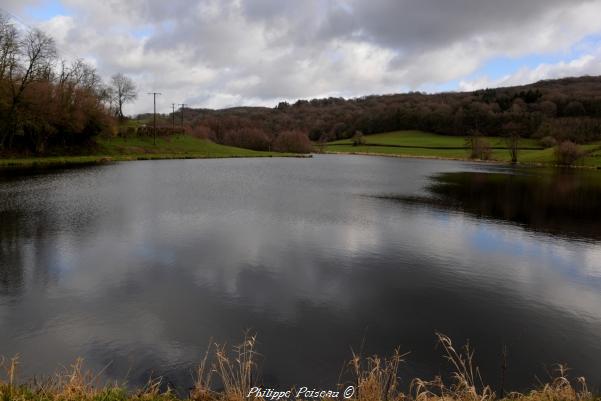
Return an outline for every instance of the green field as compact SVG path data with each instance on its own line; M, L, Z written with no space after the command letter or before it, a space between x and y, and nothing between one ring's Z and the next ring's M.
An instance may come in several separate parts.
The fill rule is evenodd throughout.
M221 145L206 140L184 135L179 135L167 138L157 138L155 146L152 138L146 137L123 138L119 137L111 138L98 138L94 147L80 154L42 157L14 158L8 158L0 159L0 167L5 166L40 166L63 165L91 164L114 161L157 159L192 158L216 158L249 157L291 156L292 155L274 152L262 152Z
M186 135L178 135L171 137L158 139L155 146L151 137L115 138L97 138L95 146L79 153L41 157L9 158L0 158L0 167L13 166L40 166L90 164L115 161L156 159L194 158L263 157L294 155L274 152L263 152L221 145L205 140ZM418 131L398 131L387 133L365 136L365 145L353 146L350 139L331 142L325 145L324 151L330 153L347 153L452 159L468 160L468 150L463 137L440 135ZM520 144L519 161L523 163L554 164L554 148L543 149L536 139L521 139ZM580 146L588 154L575 163L582 166L601 167L601 142ZM486 137L492 148L491 161L509 162L510 157L502 138L494 137Z
M432 148L434 149L455 148L465 149L465 137L457 136L440 135L421 131L396 131L393 132L363 136L368 145L394 146L407 147ZM538 140L532 139L522 139L520 143L520 148L535 149L543 149ZM493 149L497 148L501 149L505 149L505 143L502 138L496 137L484 137L490 144ZM328 145L351 145L352 141L349 139L329 143Z
M269 156L280 155L279 153L273 152L262 152L228 146L217 144L208 140L200 139L187 135L178 135L166 138L157 138L155 146L151 137L142 137L124 138L120 137L97 140L99 153L110 156L129 155L140 155L152 157L160 155L204 157L240 157Z
M376 154L396 156L423 157L467 160L469 155L469 150L466 145L464 137L441 135L419 131L397 131L387 133L364 136L365 145L353 146L350 139L336 141L326 144L323 151L337 153L345 153ZM544 149L536 139L525 138L520 140L518 161L524 163L554 164L554 148ZM595 143L581 146L587 155L579 160L576 164L590 167L601 166L601 143ZM491 160L509 162L510 156L503 138L495 137L485 137L492 148Z

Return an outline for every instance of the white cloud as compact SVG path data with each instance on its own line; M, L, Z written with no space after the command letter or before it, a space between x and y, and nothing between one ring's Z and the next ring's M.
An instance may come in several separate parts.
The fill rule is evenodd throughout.
M62 0L69 16L57 16L40 25L56 38L59 48L66 57L83 56L94 63L105 78L117 72L128 74L137 81L141 97L125 111L131 113L148 111L152 102L141 94L153 90L164 92L158 104L160 110L167 111L172 102L201 106L220 107L244 104L274 105L277 101L333 95L354 96L376 93L388 93L445 83L472 74L486 61L496 57L519 57L524 55L562 52L569 49L588 35L601 32L601 0L534 0L530 1L452 0L443 3L432 0L409 0L401 3L391 0L375 0L369 3L356 0L285 2L274 0L175 0L168 3L151 0L100 1ZM598 74L598 55L591 54L592 59L567 60L564 65L542 66L532 71L522 70L507 78L507 82L533 81L540 77L579 75L581 71ZM490 84L486 77L477 81L463 82L462 89Z
M563 61L553 64L541 64L534 68L523 68L511 74L509 74L498 79L491 79L485 76L472 80L461 81L459 85L460 90L469 91L479 89L494 87L520 85L539 81L545 79L551 79L569 76L597 75L601 74L601 46L596 54L587 54L570 61Z

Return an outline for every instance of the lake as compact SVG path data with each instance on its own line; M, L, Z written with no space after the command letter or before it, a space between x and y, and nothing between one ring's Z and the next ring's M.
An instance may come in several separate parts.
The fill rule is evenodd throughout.
M390 355L396 346L408 354L400 372L404 386L415 376L427 378L449 370L434 337L437 331L449 335L457 345L470 341L486 382L495 387L499 384L502 348L508 349L506 387L520 390L546 380L555 363L567 363L573 376L584 375L595 390L601 383L601 171L528 169L506 166L445 161L354 156L318 155L311 159L282 158L140 161L72 169L0 171L0 356L20 355L21 378L51 374L82 356L88 368L136 386L150 378L162 375L170 385L183 392L191 385L191 373L211 342L237 344L247 330L257 334L262 383L282 388L292 385L322 387L337 384L342 369L353 353Z

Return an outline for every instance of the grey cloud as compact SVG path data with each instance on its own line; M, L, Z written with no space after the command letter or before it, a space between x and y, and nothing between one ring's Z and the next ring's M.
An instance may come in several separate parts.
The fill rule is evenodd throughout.
M601 0L369 0L312 0L300 1L262 0L173 0L169 2L154 0L97 1L63 0L66 7L74 13L66 40L61 45L72 53L91 54L98 62L99 71L109 75L118 70L129 73L139 80L139 86L174 91L190 100L198 99L206 104L215 104L217 98L244 103L260 100L269 106L280 100L329 94L350 96L395 91L463 79L490 58L561 50L590 34L601 32L601 22L591 19L595 12L601 12ZM147 37L138 37L132 32L147 32Z
M464 39L500 30L513 29L519 30L521 26L560 6L574 6L592 0L506 0L502 1L488 0L404 0L400 1L374 0L368 2L353 0L352 5L353 12L347 16L355 18L355 22L361 21L364 36L387 46L396 48L401 47L415 48L438 47Z

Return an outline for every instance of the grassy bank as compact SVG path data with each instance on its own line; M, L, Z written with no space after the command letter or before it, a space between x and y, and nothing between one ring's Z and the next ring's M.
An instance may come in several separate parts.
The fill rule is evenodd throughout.
M394 132L364 136L364 145L353 146L350 139L331 142L324 146L324 151L334 153L348 153L399 156L438 158L464 160L469 160L469 150L465 143L465 138L461 137L441 135L418 131L398 131ZM525 138L519 141L519 162L537 164L554 164L554 148L544 149L536 139ZM576 165L594 167L601 166L601 143L594 143L581 146L586 155L577 161ZM492 152L490 160L502 162L510 162L510 156L503 138L493 137L484 137L490 143Z
M178 394L157 379L148 382L145 387L133 390L117 383L102 384L98 374L84 371L82 360L78 360L71 367L45 380L18 382L18 359L2 360L1 366L5 371L4 377L0 377L0 401L215 401L276 400L275 396L260 394L261 384L256 382L257 368L254 337L247 337L242 344L230 350L218 345L210 348L196 370L194 384L185 395ZM448 380L438 377L431 380L412 379L403 393L398 373L405 356L396 351L388 358L373 357L363 358L355 355L347 365L348 378L332 388L321 388L316 390L332 390L333 394L319 397L300 395L301 385L293 389L277 388L272 390L284 393L277 400L296 399L371 401L489 401L503 400L524 401L601 401L600 397L589 392L584 378L568 379L566 368L558 367L555 377L526 393L507 392L502 389L496 392L489 386L483 383L474 361L474 352L469 347L455 348L449 338L437 333L439 343L449 366Z
M81 149L70 154L50 155L43 157L14 157L0 158L0 167L12 166L17 167L39 166L82 165L115 161L161 159L254 157L293 156L295 155L275 152L263 152L221 145L205 140L185 135L180 135L168 138L157 138L155 146L152 138L142 137L126 138L98 138L95 144L85 149Z

